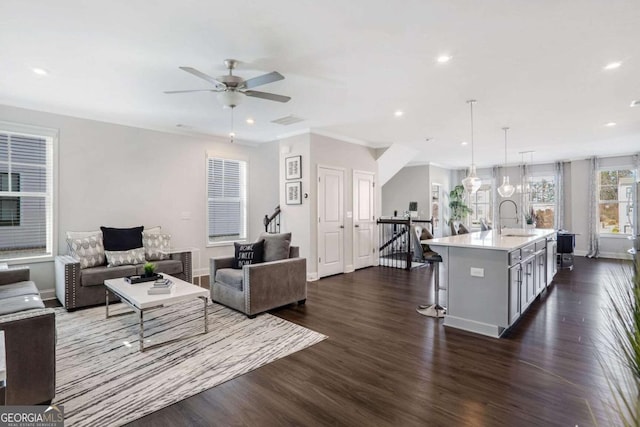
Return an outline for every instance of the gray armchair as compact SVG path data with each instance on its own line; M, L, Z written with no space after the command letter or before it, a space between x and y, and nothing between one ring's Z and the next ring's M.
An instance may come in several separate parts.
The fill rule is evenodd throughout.
M55 395L56 363L56 348L55 313L53 309L45 309L35 284L30 279L30 272L28 268L0 270L0 331L4 331L6 355L6 386L4 402L8 405L31 405L49 403Z
M289 250L289 258L273 261L243 266L242 269L233 269L234 257L228 257L210 258L210 290L212 300L244 313L250 318L254 318L258 314L268 310L292 303L305 304L307 292L306 281L306 259L299 257L299 247L291 246Z

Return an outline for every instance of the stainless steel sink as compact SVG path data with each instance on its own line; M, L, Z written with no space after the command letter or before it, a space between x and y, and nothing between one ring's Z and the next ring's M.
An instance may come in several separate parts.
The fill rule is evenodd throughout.
M506 234L503 234L503 236L508 237L532 237L537 235L535 234L517 233L510 233Z

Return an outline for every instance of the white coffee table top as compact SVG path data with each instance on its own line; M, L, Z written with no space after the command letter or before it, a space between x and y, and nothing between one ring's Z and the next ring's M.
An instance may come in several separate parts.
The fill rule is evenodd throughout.
M205 289L169 275L161 273L163 277L171 280L174 284L170 293L149 295L146 291L153 286L153 282L146 282L135 284L127 283L124 278L110 279L103 282L107 288L122 298L125 298L130 304L139 309L143 309L155 307L162 304L168 304L188 300L199 297L209 297L209 291Z

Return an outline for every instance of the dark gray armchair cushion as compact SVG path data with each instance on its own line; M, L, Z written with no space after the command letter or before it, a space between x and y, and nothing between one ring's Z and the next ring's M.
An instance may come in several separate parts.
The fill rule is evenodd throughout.
M243 290L243 269L224 268L216 271L215 277L215 281L226 285L238 290L239 291Z
M289 250L291 243L291 233L284 233L276 234L262 233L258 240L264 240L264 250L263 254L264 262L274 261L289 258Z

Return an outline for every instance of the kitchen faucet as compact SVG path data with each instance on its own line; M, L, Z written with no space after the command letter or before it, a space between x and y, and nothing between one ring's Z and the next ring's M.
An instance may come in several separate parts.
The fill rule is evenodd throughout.
M502 225L502 220L501 211L503 204L509 202L513 204L515 208L515 220L517 225L519 222L518 211L518 207L516 203L512 200L508 199L502 201L499 206L499 215L500 225L499 230L502 230L503 226Z

